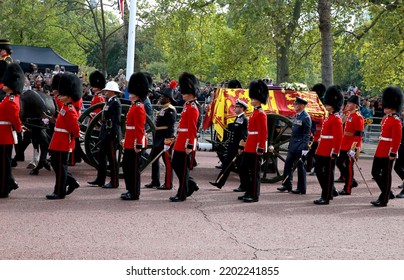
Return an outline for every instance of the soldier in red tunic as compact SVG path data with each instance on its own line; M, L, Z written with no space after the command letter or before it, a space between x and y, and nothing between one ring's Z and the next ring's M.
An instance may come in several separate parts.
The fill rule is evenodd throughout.
M23 72L19 65L15 64L9 64L4 74L3 81L3 90L6 94L6 97L1 101L0 106L0 159L2 162L0 166L0 198L4 198L8 197L11 190L11 188L17 188L11 186L18 186L15 184L9 184L15 181L11 173L11 162L12 148L14 144L17 144L17 132L22 132L22 124L19 116L20 108L20 95L23 90L23 88L25 77Z
M339 168L341 170L341 174L345 179L344 189L338 192L341 195L351 195L351 188L357 187L358 185L357 181L354 178L354 161L358 160L362 143L362 139L364 127L364 120L359 110L359 96L353 94L347 101L345 108L347 112L345 123L343 140L342 141L340 154L337 159L336 164Z
M91 106L95 105L99 103L104 103L105 99L102 93L102 89L104 89L106 84L106 80L103 74L100 72L96 70L90 74L89 79L93 96L90 105ZM101 108L94 110L91 114L92 118L93 117L102 110L101 109Z
M192 74L185 72L179 77L179 85L183 100L185 101L177 131L177 139L174 145L174 151L172 159L172 166L179 180L179 186L177 194L174 196L170 197L170 201L175 202L185 201L188 196L192 195L193 192L199 190L199 187L189 174L191 164L193 164L192 155L196 148L197 134L197 126L199 114L199 110L196 101L199 91L199 82L196 77Z
M334 178L335 162L340 150L343 135L342 120L339 113L343 103L343 97L341 89L339 86L335 85L328 88L325 94L323 102L329 114L327 118L324 121L320 136L319 143L316 153L316 161L315 172L321 187L322 191L320 199L314 201L315 204L322 205L329 204L329 201L333 199L334 183Z
M68 154L75 148L75 139L79 137L80 131L78 121L78 114L72 103L78 101L82 95L82 84L79 78L75 75L71 73L65 73L60 77L58 90L59 94L58 97L63 103L58 115L49 149L51 157L51 163L52 167L55 172L56 180L53 193L46 195L46 199L63 199L81 185L76 180L68 170ZM67 185L68 187L66 192Z
M246 191L243 196L238 197L239 200L243 200L245 202L258 202L260 193L260 171L262 155L267 151L267 139L268 135L267 120L266 112L261 108L261 104L266 104L268 97L268 86L261 80L255 80L250 83L249 88L249 96L251 99L251 105L255 108L249 119L248 124L248 135L244 147L240 146L239 154L243 153L242 156L240 168L240 173L241 185Z
M127 192L121 195L121 199L126 200L139 200L141 179L140 175L140 162L142 149L147 146L147 140L145 131L146 117L146 113L143 102L146 98L148 93L149 85L146 75L141 72L138 72L131 75L128 85L129 98L132 103L126 117L126 128L125 137L123 141L124 152L123 161L123 169L126 188Z
M382 207L387 206L390 196L395 197L391 192L392 177L391 173L394 161L397 156L398 150L401 142L402 134L402 125L398 113L402 111L403 95L402 91L398 88L390 86L383 91L382 100L382 104L385 115L381 123L381 132L378 145L375 152L372 168L372 174L381 191L379 199L370 203L377 207Z

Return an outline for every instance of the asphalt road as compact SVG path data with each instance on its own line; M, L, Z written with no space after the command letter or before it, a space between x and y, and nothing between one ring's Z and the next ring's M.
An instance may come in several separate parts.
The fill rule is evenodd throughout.
M262 184L260 202L249 204L237 200L238 193L231 191L239 185L236 174L231 175L226 186L221 191L213 187L207 182L216 178L219 171L214 168L218 161L213 152L198 152L197 157L199 165L192 173L201 189L183 203L172 203L167 199L176 192L142 188L140 201L122 201L118 198L124 190L124 182L120 179L120 188L111 190L88 186L86 182L95 178L96 171L83 162L69 169L81 183L81 187L64 200L52 201L45 199L45 195L53 191L54 174L43 169L38 176L31 176L26 168L28 160L12 170L21 188L11 193L9 198L0 200L0 259L63 259L67 260L78 259L157 259L161 260L180 259L263 259L307 259L312 260L353 259L404 259L404 246L402 240L404 228L404 199L393 199L386 208L374 208L369 202L377 198L379 191L370 174L372 160L362 159L360 164L373 192L373 198L368 192L360 176L355 175L360 184L350 196L336 197L329 206L316 206L312 201L320 197L320 188L315 176L308 176L308 191L306 195L279 193L275 190L281 184ZM150 181L150 166L142 176L142 186ZM398 193L399 177L393 174L393 192ZM338 190L343 186L338 184Z

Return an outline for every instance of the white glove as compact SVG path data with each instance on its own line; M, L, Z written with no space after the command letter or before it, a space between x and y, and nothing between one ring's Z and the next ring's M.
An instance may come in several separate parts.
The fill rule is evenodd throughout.
M307 150L302 150L302 156L306 156L307 155L309 151Z
M270 145L268 148L269 152L273 153L274 149L275 149L273 145Z
M171 146L169 145L164 145L164 151L168 151L169 150Z
M349 150L348 153L348 155L352 158L354 158L356 154L357 153L353 150Z
M48 125L49 121L49 119L47 118L43 118L42 121L45 125Z

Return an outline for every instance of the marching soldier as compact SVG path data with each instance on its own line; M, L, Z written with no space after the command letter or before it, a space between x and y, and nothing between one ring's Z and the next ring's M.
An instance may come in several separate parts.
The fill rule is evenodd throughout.
M394 197L391 193L391 188L392 178L391 173L394 161L397 156L398 151L402 138L402 125L398 113L402 111L403 96L403 92L398 88L390 86L383 90L382 99L382 104L385 115L381 123L381 134L379 138L379 142L375 152L371 173L380 189L381 193L378 200L370 202L376 207L383 207L387 206L390 196Z
M179 76L179 85L183 100L185 101L177 131L178 135L173 149L174 151L172 159L173 168L179 180L179 186L177 194L169 198L171 202L182 202L195 191L199 191L199 188L195 181L189 175L191 165L193 165L193 159L192 155L196 149L197 141L197 124L200 113L197 106L196 101L199 91L199 82L196 77L192 74L185 72Z
M362 143L362 138L364 131L364 120L359 110L359 96L353 95L347 100L347 103L345 109L347 113L344 130L344 135L342 141L340 154L337 159L336 164L341 171L341 176L345 178L345 182L343 190L339 191L340 195L351 195L351 189L358 186L357 182L354 178L354 161L358 160Z
M22 132L22 124L19 116L20 108L20 95L23 90L23 86L25 81L25 77L23 72L19 65L15 64L9 64L3 76L3 91L6 93L6 97L1 101L0 106L0 158L2 162L0 166L0 198L4 198L8 197L11 190L18 187L11 172L11 162L12 148L14 144L17 144L17 132Z
M90 84L91 86L91 90L93 94L93 97L91 101L90 106L96 105L96 104L105 102L105 99L102 93L102 89L104 89L106 84L106 80L103 74L100 72L96 70L91 73L89 77ZM102 110L100 108L95 110L92 113L92 117L93 117Z
M261 157L267 150L267 138L268 134L267 127L267 117L265 111L261 108L261 104L266 104L268 97L268 86L261 80L255 80L250 83L249 90L249 96L251 99L251 103L254 108L254 110L249 119L248 124L248 136L244 147L240 146L239 152L242 156L240 168L241 185L247 190L243 196L239 196L238 199L247 202L258 202L260 193L260 177Z
M159 160L154 161L152 165L152 183L145 185L145 187L150 188L156 187L157 189L164 190L168 190L172 189L173 173L171 162L171 154L172 150L171 145L174 138L174 128L177 113L175 107L171 104L174 102L172 90L171 88L165 88L161 94L159 101L163 108L158 113L155 121L156 131L153 143L154 148L151 157L153 159L164 150L162 157L166 168L164 184L160 185L160 165Z
M283 186L277 189L282 192L287 191L291 191L295 194L306 194L306 171L301 157L306 157L309 150L309 147L311 120L310 115L306 112L305 107L307 105L307 101L297 96L294 104L294 108L296 112L296 116L293 120L292 133L289 146L283 174L284 178ZM298 176L298 182L297 189L292 190L293 176L293 166L297 160Z
M70 194L80 186L80 185L68 170L68 155L75 146L75 139L79 137L80 131L78 121L78 114L72 103L79 100L82 94L82 85L80 79L75 75L71 73L64 73L60 78L59 82L58 97L63 103L58 115L49 149L51 157L51 163L52 167L55 172L56 180L53 193L46 195L46 198L51 200L58 199L64 199L66 195ZM68 186L67 192L66 190L66 186Z
M106 188L118 188L119 182L118 172L119 168L116 156L117 146L122 137L121 132L121 104L117 95L121 94L118 84L113 81L109 81L103 91L107 100L102 112L102 123L100 133L100 148L98 154L98 161L99 165L96 180L87 182L91 185L97 185ZM105 185L107 166L107 159L109 164L111 179L109 183Z
M121 200L139 200L140 192L140 163L142 149L147 146L145 129L146 119L146 112L143 102L147 97L149 85L146 75L141 72L138 72L131 75L128 86L129 98L132 104L127 114L126 129L125 137L123 141L124 152L123 161L123 169L126 188L127 192L121 195Z
M237 116L234 122L228 126L230 131L229 140L227 146L227 152L226 157L224 161L223 167L217 178L214 182L208 182L212 185L220 189L223 187L232 169L233 165L239 166L240 162L239 158L236 160L234 160L238 153L239 144L241 140L246 141L247 137L247 132L248 120L244 113L248 108L248 104L241 100L239 98L236 102L234 110ZM245 191L245 189L240 189L240 191ZM241 171L238 169L239 175Z
M13 60L11 56L12 52L11 48L11 44L9 40L5 39L0 39L0 61L3 60L8 64L14 63L13 62Z
M339 113L343 104L343 96L340 86L335 85L328 88L325 94L323 102L329 114L327 118L324 121L320 136L319 143L316 153L316 160L315 173L322 189L321 198L314 201L314 204L321 205L325 205L329 204L329 201L333 199L334 185L334 179L335 161L339 153L343 135L342 120Z

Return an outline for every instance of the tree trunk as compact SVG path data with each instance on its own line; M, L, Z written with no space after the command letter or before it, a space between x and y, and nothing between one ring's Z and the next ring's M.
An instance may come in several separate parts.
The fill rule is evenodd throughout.
M322 47L321 56L321 68L322 82L327 88L333 84L333 64L332 60L333 50L333 42L331 26L331 4L329 0L319 0L318 3L319 25L321 36Z

